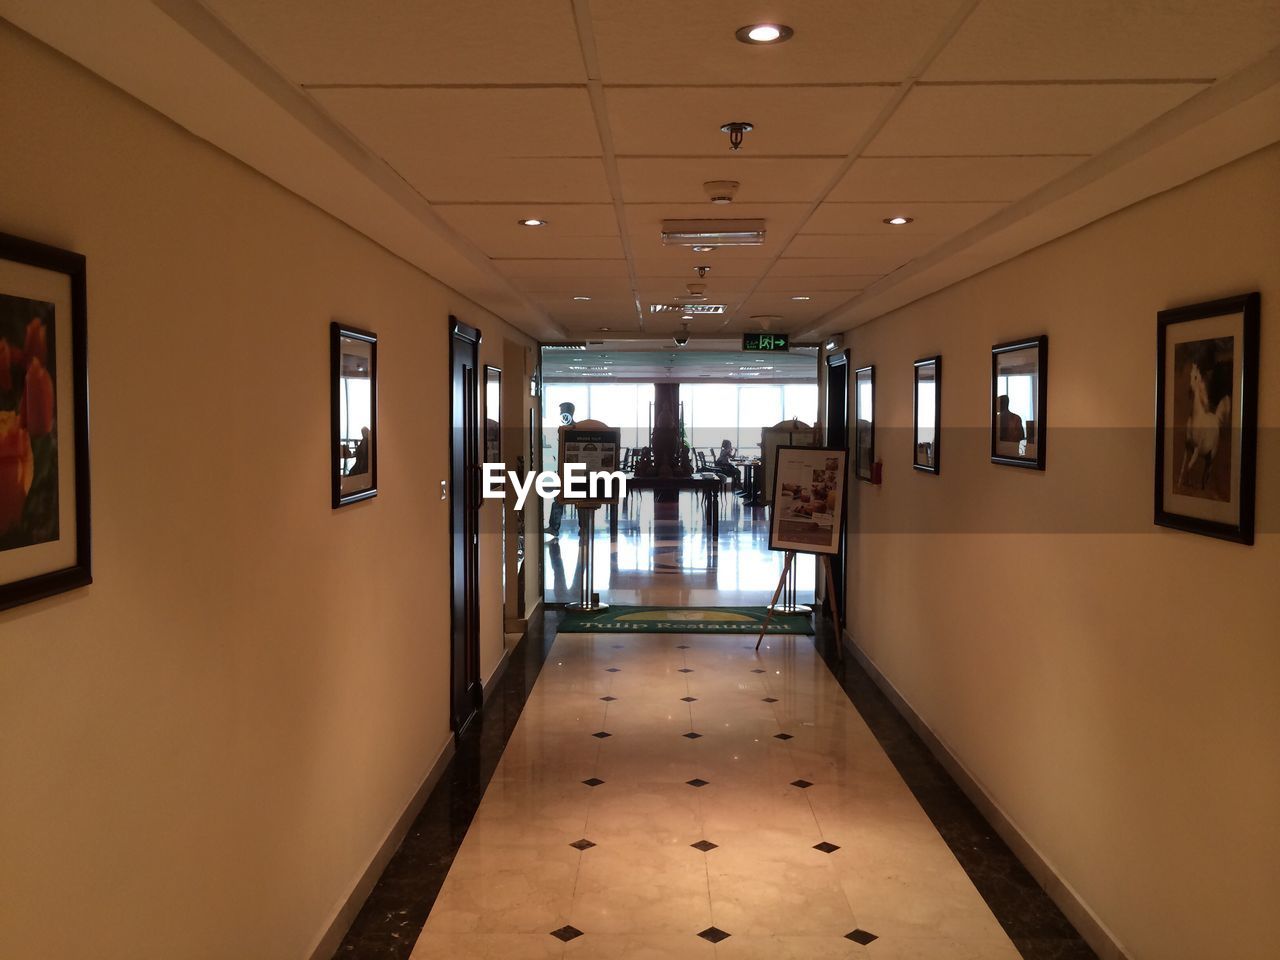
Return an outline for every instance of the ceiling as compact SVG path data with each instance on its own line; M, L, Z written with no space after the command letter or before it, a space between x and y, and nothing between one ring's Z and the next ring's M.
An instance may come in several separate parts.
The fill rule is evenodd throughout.
M542 376L545 382L585 381L598 382L698 382L817 383L818 348L794 348L788 353L748 354L741 351L741 342L704 341L710 349L652 349L652 343L610 341L591 341L585 350L545 348L542 355Z
M690 323L695 340L763 328L810 335L851 325L962 277L1278 138L1280 7L1274 1L968 0L497 0L475 4L424 0L159 0L151 5L66 0L76 17L24 0L0 0L0 12L541 339L617 336L666 338L680 326L680 313L651 314L650 304L672 304L705 264L708 301L726 310ZM765 243L701 254L661 245L660 221L718 216L765 219ZM1178 138L1248 103L1267 106L1235 138L1217 133L1217 154ZM739 43L734 31L762 19L789 24L794 38L772 47ZM701 187L708 180L739 180L736 203L712 206ZM755 124L734 153L719 126L734 119ZM1141 157L1158 157L1158 169L1136 177ZM547 220L542 228L519 226L527 216ZM894 215L914 218L904 227L883 223Z

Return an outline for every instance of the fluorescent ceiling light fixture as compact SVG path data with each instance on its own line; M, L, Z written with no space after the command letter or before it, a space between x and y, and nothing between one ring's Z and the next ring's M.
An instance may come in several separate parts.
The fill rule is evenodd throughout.
M765 240L765 221L761 219L739 220L663 220L662 225L662 243L668 246L692 246L696 252L705 252L701 247L710 244L719 246L732 245L761 245Z
M790 299L794 301L808 301L812 299L810 296L792 296Z
M759 23L745 26L740 28L734 34L740 42L757 45L764 45L784 42L794 35L793 29L786 25L773 23Z
M571 300L582 302L590 301L592 297L586 296L574 296Z
M539 227L547 225L548 221L538 218L523 218L516 221L521 225L527 227Z
M908 224L914 221L912 217L896 216L891 218L884 218L883 223L896 226Z

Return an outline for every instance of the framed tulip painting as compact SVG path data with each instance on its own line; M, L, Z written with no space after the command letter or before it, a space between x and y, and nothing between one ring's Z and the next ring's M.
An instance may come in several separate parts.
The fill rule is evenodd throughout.
M90 512L88 451L85 272L83 255L0 233L0 610L90 584Z

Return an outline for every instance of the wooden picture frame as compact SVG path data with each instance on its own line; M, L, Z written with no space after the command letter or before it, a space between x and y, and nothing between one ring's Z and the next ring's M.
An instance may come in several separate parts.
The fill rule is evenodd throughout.
M769 550L838 555L844 534L848 453L845 448L829 446L781 446L777 448L777 465L774 475L769 533Z
M87 353L86 261L84 255L7 234L0 234L0 609L6 609L91 584L91 563Z
M919 359L914 363L913 386L913 469L933 475L940 474L940 452L942 377L942 359L940 355Z
M1260 323L1260 294L1256 292L1160 311L1157 315L1157 351L1154 522L1159 525L1249 545L1254 542Z
M854 443L852 452L854 456L854 474L860 480L873 483L875 458L875 368L873 364L855 369L853 378L854 406Z
M372 498L377 495L377 459L379 440L377 425L377 335L371 332L335 321L330 324L331 423L331 475L332 507L336 508Z
M1035 337L993 345L991 353L991 413L990 458L992 463L1028 468L1042 471L1046 469L1048 350L1048 335Z

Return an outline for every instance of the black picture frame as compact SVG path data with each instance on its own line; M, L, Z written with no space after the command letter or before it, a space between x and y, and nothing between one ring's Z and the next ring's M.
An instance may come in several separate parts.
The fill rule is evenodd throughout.
M53 331L41 327L40 339L52 338L52 348L45 341L45 360L54 369L39 374L50 391L46 432L36 439L49 444L39 452L30 441L31 410L21 414L11 367L3 372L13 388L5 393L6 420L28 440L23 452L14 455L31 461L33 473L39 468L38 458L52 456L54 486L59 495L54 499L57 534L50 539L4 547L3 551L33 552L31 572L0 584L0 611L92 584L87 351L86 258L81 254L0 232L0 264L6 262L61 276L61 280L32 274L32 283L49 279L68 306L66 322L60 321L53 304L41 323L53 320ZM7 268L0 279L0 295L18 302L36 299L24 283L10 280ZM54 569L40 569L48 563L39 557L49 544L64 544L59 551L70 561ZM71 459L72 502L64 513L60 467ZM28 524L31 484L21 491L23 503L16 505L20 516L2 533L8 535L18 524ZM33 357L6 349L6 361L21 355L25 395L32 372ZM75 530L67 536L63 520L73 517Z
M874 466L876 461L875 442L875 366L871 364L855 369L853 378L854 410L854 445L852 451L854 466L854 473L857 479L867 482L873 482ZM871 411L869 419L865 419L860 385L864 380L870 384Z
M781 445L776 448L777 465L773 477L769 523L769 550L799 552L831 556L838 554L844 541L847 521L847 480L849 451L844 446L803 446ZM795 474L797 468L801 469L803 485L811 487L803 496L822 495L836 513L826 525L806 518L789 516L788 511L797 500L798 492L788 489L789 482L786 478ZM819 481L819 471L826 475Z
M913 383L913 432L912 464L914 470L933 475L940 474L940 455L942 379L942 355L935 355L917 360L914 364ZM927 451L922 451L923 444L920 435L920 389L922 370L932 367L934 390L933 417L933 436ZM925 462L921 462L921 452L926 452L928 458Z
M1255 292L1159 311L1157 315L1154 524L1252 546L1255 520L1260 324L1260 293ZM1208 379L1203 376L1197 362L1178 362L1203 354L1204 345L1213 344L1220 349L1228 338L1220 335L1230 330L1231 366L1223 384L1223 358L1215 351ZM1194 468L1200 471L1199 489L1204 490L1212 472L1220 484L1223 463L1226 467L1226 507L1214 507L1215 496L1201 494L1183 495L1178 489L1195 487ZM1195 417L1219 428L1214 432L1194 427ZM1170 356L1170 343L1180 336L1192 336L1199 330L1201 339L1175 342ZM1219 455L1223 436L1228 440L1228 456ZM1234 517L1214 518L1213 513L1231 513L1234 499ZM1239 460L1234 462L1235 438L1239 438ZM1194 364L1199 383L1193 386L1191 368ZM1186 417L1178 416L1178 406L1188 407ZM1213 451L1204 456L1204 446L1211 445ZM1171 372L1177 383L1168 383Z
M990 458L993 463L1044 471L1046 467L1047 414L1049 342L1047 334L993 345L991 352L991 403ZM1001 432L998 383L1001 361L1012 353L1036 350L1035 378L1036 376L1034 417L1024 423L1020 416L1013 414L1021 427L1023 438L1016 441L1001 438ZM1030 455L1010 450L1010 442L1035 451Z
M334 509L373 498L378 494L377 463L380 438L377 425L378 339L375 333L334 320L330 325L331 430L330 450L332 505ZM344 340L366 345L369 365L370 394L368 436L359 438L342 436L345 432L342 418ZM352 474L360 460L360 446L367 443L367 485L343 482L362 474Z

